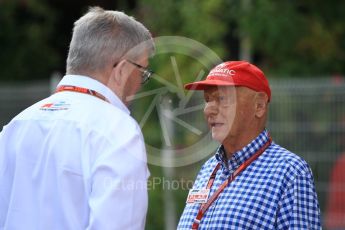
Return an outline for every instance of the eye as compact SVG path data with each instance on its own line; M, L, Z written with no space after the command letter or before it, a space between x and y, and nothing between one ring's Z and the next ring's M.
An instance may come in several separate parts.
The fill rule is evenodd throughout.
M227 99L226 98L225 96L219 96L218 99L219 101L223 101Z
M208 95L204 95L204 98L205 102L209 102L209 100L210 100Z
M223 104L228 102L228 97L224 95L219 95L218 98L219 103Z

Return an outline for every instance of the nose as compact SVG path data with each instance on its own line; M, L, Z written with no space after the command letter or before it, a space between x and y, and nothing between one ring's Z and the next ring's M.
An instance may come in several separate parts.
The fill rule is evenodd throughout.
M216 102L214 101L209 101L211 102L206 102L204 109L204 113L206 117L213 116L211 115L216 115L218 112L218 106Z

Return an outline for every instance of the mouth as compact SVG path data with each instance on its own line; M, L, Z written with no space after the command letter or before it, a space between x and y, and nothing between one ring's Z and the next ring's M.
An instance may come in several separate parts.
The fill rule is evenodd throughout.
M215 128L219 127L223 125L223 123L215 122L210 122L209 124L211 128Z

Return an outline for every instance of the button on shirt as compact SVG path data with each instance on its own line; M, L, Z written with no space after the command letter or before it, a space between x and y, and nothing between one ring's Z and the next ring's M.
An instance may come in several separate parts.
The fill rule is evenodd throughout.
M102 100L94 96L82 93L65 91L56 93L26 109L5 126L0 134L0 229L58 230L77 229L144 229L147 206L147 179L149 175L147 167L145 146L140 128L136 121L131 117L127 108L111 90L101 83L86 76L66 75L59 84L82 87L94 90L103 95L107 101Z
M281 147L273 142L264 152L260 157L253 162L229 184L204 214L198 229L297 229L321 229L320 220L320 211L311 170L305 161L296 155ZM269 137L266 129L255 139L241 150L233 154L231 158L227 162L223 146L218 149L215 155L208 160L202 167L192 188L197 189L205 188L212 172L218 163L221 162L221 167L217 172L215 180L211 189L209 198L217 189L238 167L248 159L265 144ZM193 203L187 203L179 222L178 229L190 229L197 214L201 204Z

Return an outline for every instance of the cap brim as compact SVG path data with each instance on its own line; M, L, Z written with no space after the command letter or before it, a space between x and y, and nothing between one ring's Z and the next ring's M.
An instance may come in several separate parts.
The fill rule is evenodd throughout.
M219 80L203 80L205 81L200 81L187 84L183 87L187 90L204 90L209 87L214 86L234 86L239 85L234 82L225 81Z

